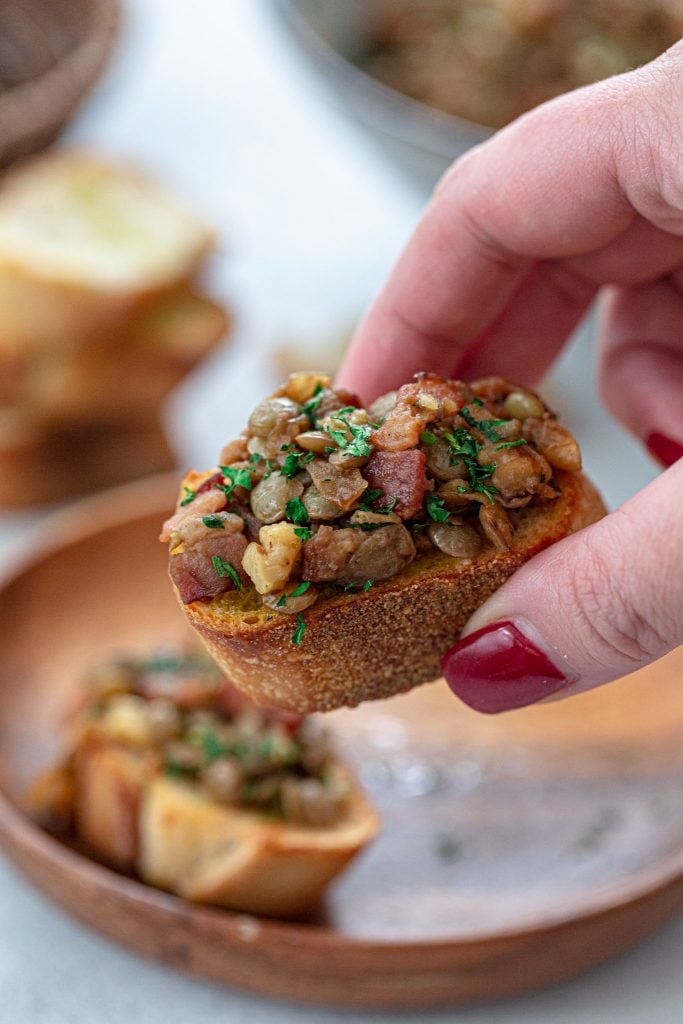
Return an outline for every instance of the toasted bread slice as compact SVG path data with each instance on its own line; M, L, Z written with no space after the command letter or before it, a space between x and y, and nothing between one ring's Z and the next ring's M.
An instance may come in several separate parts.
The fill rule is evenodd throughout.
M203 902L251 913L285 917L300 914L317 902L325 886L377 832L377 815L359 789L354 786L347 811L335 825L321 827L296 825L263 817L252 812L216 803L195 785L158 776L146 787L141 807L139 873L148 883L171 890L195 902Z
M76 748L74 756L74 820L79 837L100 859L122 870L131 871L135 868L138 846L138 830L139 810L144 786L153 769L154 759L148 751L107 742L86 741Z
M115 339L83 349L64 349L48 348L28 356L26 367L15 401L20 401L24 410L38 422L61 425L157 421L161 403L172 390L225 335L229 322L226 312L214 302L183 288L166 297L121 330Z
M172 468L175 464L175 458L161 426L157 423L122 426L91 426L52 430L28 421L16 429L5 426L6 417L0 417L0 508L22 508L61 500Z
M151 179L133 170L82 153L60 153L37 158L7 176L0 190L0 348L62 342L65 337L87 338L103 329L111 329L148 299L192 277L214 241L206 226Z
M525 562L540 550L599 519L606 512L600 496L584 475L557 470L555 479L562 493L554 502L509 512L516 528L510 551L498 552L489 546L471 560L454 559L439 552L420 555L406 570L384 582L377 582L367 593L343 594L321 599L305 613L306 630L299 645L291 643L295 620L266 608L253 588L231 591L209 601L194 601L181 607L212 655L232 680L257 703L296 712L326 711L400 693L440 676L440 655L454 643L471 614Z

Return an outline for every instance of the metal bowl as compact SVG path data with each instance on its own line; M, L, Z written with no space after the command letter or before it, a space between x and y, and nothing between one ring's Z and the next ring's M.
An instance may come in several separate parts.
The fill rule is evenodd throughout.
M58 136L96 80L105 63L114 42L119 14L118 0L1 0L0 5L0 168L48 146Z
M382 150L422 188L430 190L452 161L472 146L483 141L493 133L494 129L459 118L423 104L382 83L364 71L357 63L370 40L379 7L373 0L270 0L279 21L317 72L339 106L362 125Z

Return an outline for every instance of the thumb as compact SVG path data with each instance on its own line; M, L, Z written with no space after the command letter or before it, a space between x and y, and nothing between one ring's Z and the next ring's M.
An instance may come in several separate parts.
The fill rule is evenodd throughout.
M533 704L553 694L571 695L621 677L664 655L683 641L683 458L654 482L610 516L547 549L525 565L473 615L460 642L443 655L443 672L452 690L469 706L489 714Z

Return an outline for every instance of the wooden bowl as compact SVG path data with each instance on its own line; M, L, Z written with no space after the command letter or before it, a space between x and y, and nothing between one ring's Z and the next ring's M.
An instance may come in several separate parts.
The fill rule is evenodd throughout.
M22 795L31 777L57 755L60 717L84 671L106 653L177 642L187 635L166 577L166 551L156 540L160 521L173 502L175 480L161 478L94 498L40 528L40 540L0 588L0 842L18 869L56 903L97 930L136 951L185 972L263 994L312 1003L362 1007L423 1007L512 995L574 976L634 944L683 908L683 699L681 650L647 672L585 696L495 718L480 716L458 704L440 683L404 696L328 716L383 815L383 832L373 847L334 885L315 919L294 923L265 920L189 904L101 866L37 828L22 811Z
M56 138L96 79L112 46L118 19L118 0L4 0L0 7L0 168L44 148Z

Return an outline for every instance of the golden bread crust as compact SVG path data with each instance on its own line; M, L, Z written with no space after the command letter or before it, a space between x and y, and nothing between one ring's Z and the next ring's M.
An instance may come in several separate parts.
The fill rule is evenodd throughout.
M303 826L268 819L246 810L218 804L191 784L158 776L145 789L140 812L140 845L138 869L143 880L197 902L213 904L248 913L286 917L300 915L318 901L325 887L377 833L377 816L363 793L352 780L348 810L336 824L321 827Z
M295 618L266 609L253 589L227 593L208 602L198 601L182 606L187 618L228 677L256 703L300 713L331 710L341 706L354 706L365 700L385 698L440 677L440 655L454 643L471 614L523 564L542 549L601 518L606 513L601 497L587 478L580 474L557 471L555 478L562 492L556 502L511 513L516 528L511 551L501 553L488 548L465 564L438 552L418 557L407 570L361 594L342 594L321 600L303 615L307 627L300 646L292 643Z

